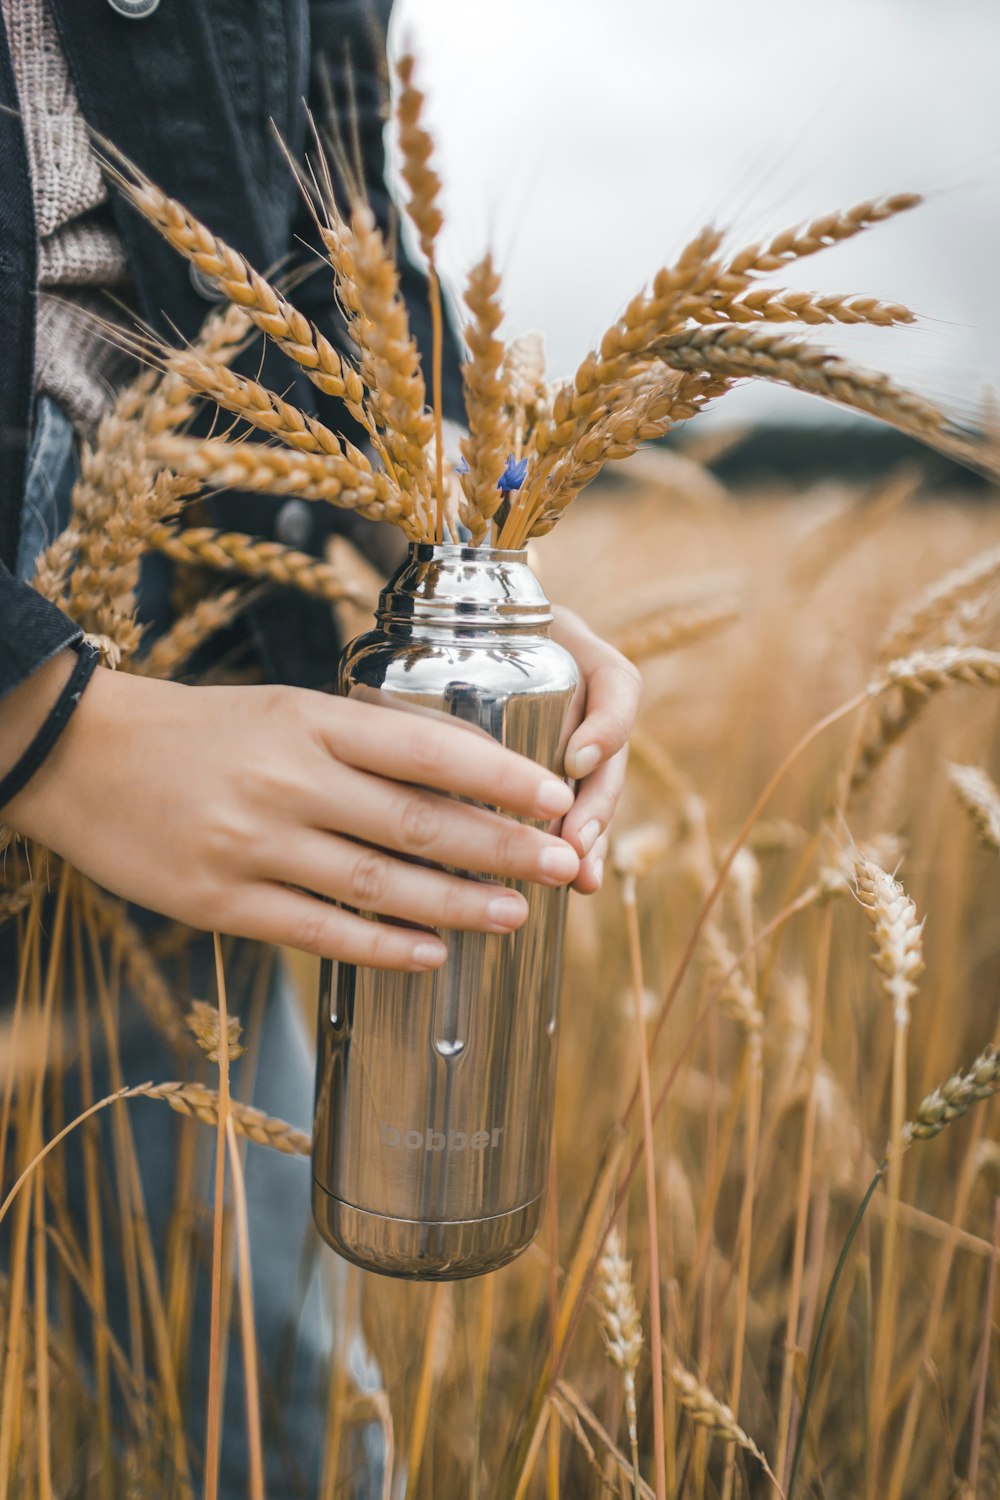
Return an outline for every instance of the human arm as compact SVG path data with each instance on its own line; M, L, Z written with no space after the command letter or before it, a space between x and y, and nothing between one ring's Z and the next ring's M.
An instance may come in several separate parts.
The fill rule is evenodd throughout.
M434 934L397 923L506 932L522 924L528 910L522 897L505 887L451 875L434 865L553 885L567 884L579 874L578 856L563 839L446 794L495 805L523 818L556 819L568 810L573 794L560 780L525 758L484 740L470 756L468 729L407 714L387 728L387 709L297 689L264 687L189 687L98 669L62 737L39 771L0 815L6 824L49 847L110 891L192 925L277 942L351 962L403 969L432 968L444 960L446 950ZM317 898L318 894L389 919L374 923Z

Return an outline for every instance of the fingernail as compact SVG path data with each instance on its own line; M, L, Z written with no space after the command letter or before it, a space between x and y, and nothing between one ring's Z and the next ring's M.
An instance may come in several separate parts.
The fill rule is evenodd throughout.
M491 925L507 930L517 927L523 922L527 911L526 902L517 894L508 894L490 899L487 908L487 914Z
M443 962L447 955L447 949L440 943L420 943L414 947L412 957L419 966L426 968L437 967Z
M539 791L537 798L536 805L540 814L551 817L561 816L568 812L574 801L573 791L564 781L553 779L545 783Z
M579 868L579 860L574 851L566 845L548 847L542 852L538 860L538 868L541 873L557 881L569 881L575 877Z
M575 779L582 780L597 768L602 758L602 752L599 746L593 745L587 745L576 751L572 757L572 773Z
M593 877L599 888L603 885L604 866L605 862L603 857L598 857L594 862L592 866Z
M601 832L601 824L597 819L587 822L581 829L578 835L584 856L589 854Z

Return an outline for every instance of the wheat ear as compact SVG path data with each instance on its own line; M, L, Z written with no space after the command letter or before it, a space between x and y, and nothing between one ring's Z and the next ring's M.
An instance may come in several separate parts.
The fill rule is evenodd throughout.
M250 594L246 589L233 588L199 600L192 608L178 618L170 628L152 644L148 652L133 664L132 669L136 675L166 680L174 676L206 641L230 624L248 600Z
M970 816L984 844L995 852L1000 852L1000 790L984 770L974 766L948 763L948 775L956 798Z
M333 565L281 544L257 539L245 533L219 531L212 528L188 528L177 531L165 526L157 526L149 534L149 546L183 564L204 564L223 571L238 571L252 577L263 578L331 602L367 603L367 597L358 585Z
M433 140L423 123L425 97L414 82L416 64L413 55L407 54L399 59L396 71L399 84L396 109L402 177L410 192L406 210L417 231L421 250L428 262L428 290L432 327L432 380L437 508L435 535L438 542L444 541L445 489L443 471L443 318L440 283L436 257L437 240L444 220L439 203L441 184L439 177L430 164L434 149Z
M913 1117L904 1127L903 1140L907 1146L915 1141L931 1139L953 1122L968 1112L975 1104L990 1097L1000 1089L1000 1049L991 1045L986 1048L965 1072L954 1074L922 1100Z
M835 354L786 335L730 324L688 329L669 335L655 346L656 355L671 367L684 370L706 369L735 379L751 377L764 378L824 397L834 402L874 416L945 451L965 451L965 447L942 412L921 397L902 388L881 373L858 369Z
M110 164L109 170L129 200L178 252L194 264L219 290L303 369L310 380L328 395L362 404L365 392L360 378L317 327L265 279L238 251L234 250L136 168L121 157L122 171Z
M461 367L469 435L462 440L461 448L469 470L460 477L467 503L461 517L469 528L473 545L482 542L503 496L498 486L508 452L515 446L506 411L509 396L504 373L505 346L496 336L504 315L499 300L500 279L490 252L470 270L464 298L471 316L464 333L471 354Z
M175 473L214 488L233 488L275 494L290 494L309 501L322 501L356 511L370 520L394 520L406 528L410 525L408 500L390 484L385 473L362 474L348 459L320 453L300 453L255 443L171 435L159 438L151 447L158 460Z
M980 596L1000 579L1000 545L977 554L968 562L950 571L935 581L891 620L879 648L880 659L889 660L898 657L924 635L943 625L965 604Z
M956 683L988 687L1000 684L1000 653L974 648L946 648L935 652L917 652L888 664L883 676L869 684L868 693L873 697L889 694L880 704L875 723L862 744L854 763L849 789L852 798L868 782L888 751L909 728L935 694Z
M770 1476L771 1471L760 1448L739 1424L730 1408L713 1394L711 1390L675 1360L671 1365L669 1373L677 1392L679 1402L696 1425L744 1450L758 1460Z
M636 664L655 656L671 652L713 636L742 617L742 611L737 604L723 602L717 605L707 604L701 607L662 614L631 625L615 637L614 644L623 655Z
M595 1294L602 1335L608 1355L623 1376L625 1411L633 1464L634 1478L638 1480L638 1448L636 1376L643 1344L642 1328L631 1277L631 1263L624 1259L618 1227L613 1227L608 1236L603 1253L597 1265Z
M741 323L803 323L808 325L857 324L885 327L913 324L916 316L907 306L866 296L818 293L806 291L754 287L737 298L727 298L724 294L710 295L699 305L691 308L690 316L701 323L712 323L725 320Z
M894 1012L904 1023L908 1022L910 1002L916 991L916 981L923 969L922 932L923 924L918 922L914 903L897 880L863 855L858 858L855 868L856 895L873 922L876 950L875 962L880 972L885 993L893 1005Z
M812 255L854 236L872 226L916 208L923 200L920 194L905 192L863 201L845 210L832 212L781 232L770 239L750 245L731 258L726 265L726 276L735 284L745 284L746 278L776 271L797 259Z

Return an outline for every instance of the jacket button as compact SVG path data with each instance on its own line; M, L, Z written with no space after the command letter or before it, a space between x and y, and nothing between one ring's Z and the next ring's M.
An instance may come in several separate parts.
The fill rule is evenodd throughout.
M133 19L142 19L151 15L158 7L160 0L107 0L113 11L126 18Z
M189 277L194 290L205 300L211 302L220 302L225 300L225 293L213 279L209 277L194 263L189 262Z
M292 499L285 502L278 511L274 525L275 537L284 545L300 549L307 545L311 537L313 529L313 518L310 503L297 499Z

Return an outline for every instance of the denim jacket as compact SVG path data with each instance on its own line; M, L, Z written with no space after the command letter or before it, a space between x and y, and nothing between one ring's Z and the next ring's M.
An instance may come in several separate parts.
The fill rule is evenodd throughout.
M86 121L258 268L317 267L293 292L293 301L343 348L346 336L332 299L331 280L316 257L316 232L278 138L299 161L307 149L307 106L322 121L333 102L342 139L358 144L368 195L377 218L388 231L393 217L384 179L385 32L392 0L119 0L51 0L63 47ZM32 404L36 239L27 155L3 22L0 16L0 698L80 633L70 620L13 575L21 526ZM136 312L170 340L193 338L210 308L205 293L183 259L108 185L116 224L126 250ZM315 687L330 682L337 644L329 609L321 602L278 588L249 614L266 674L274 680ZM279 351L268 349L262 378L338 430L351 432L346 412L309 383ZM209 501L212 523L272 539L282 502L258 495L226 495ZM431 337L423 276L403 257L400 272L415 336L427 358ZM352 530L354 517L315 505L296 544L319 557L331 529ZM458 352L449 332L445 355L445 410L459 414ZM256 372L259 347L249 353L247 368Z

